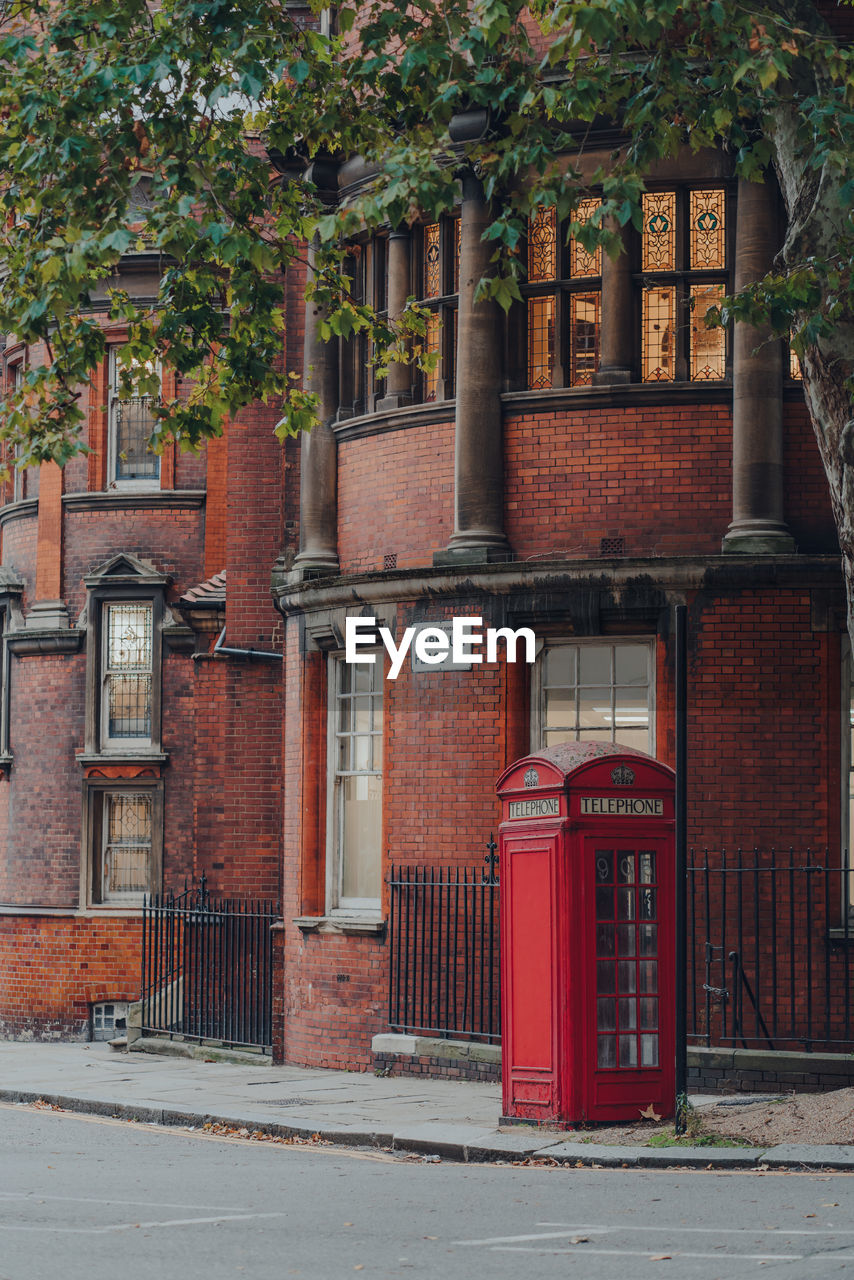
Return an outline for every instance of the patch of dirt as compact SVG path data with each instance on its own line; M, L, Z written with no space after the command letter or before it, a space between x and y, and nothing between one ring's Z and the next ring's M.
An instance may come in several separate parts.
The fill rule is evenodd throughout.
M730 1100L723 1099L717 1105L705 1106L697 1110L703 1131L745 1139L758 1146L786 1143L831 1144L854 1144L854 1086L822 1093L807 1093L789 1094L779 1101L763 1101L742 1105L731 1105Z
M694 1108L689 1119L689 1131L684 1145L702 1144L703 1137L717 1135L722 1139L742 1140L759 1147L790 1143L854 1145L854 1087L822 1093L791 1093L750 1102L750 1094L723 1096L717 1101ZM638 1123L601 1127L579 1128L562 1134L567 1140L598 1145L647 1145L656 1134L673 1135L673 1121L657 1122L638 1118Z

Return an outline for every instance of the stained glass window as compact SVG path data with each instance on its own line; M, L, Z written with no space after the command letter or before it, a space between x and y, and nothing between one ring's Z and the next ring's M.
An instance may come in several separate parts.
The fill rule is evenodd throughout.
M104 795L101 901L106 902L120 900L130 895L141 895L149 890L152 840L152 795L145 792L109 792Z
M424 297L429 298L440 296L442 292L441 285L441 228L439 222L424 226L423 255Z
M794 380L802 380L802 371L799 357L791 346L789 348L789 367L788 376Z
M529 220L528 247L528 282L535 283L554 280L557 275L557 230L556 211L554 207L540 207Z
M553 387L555 340L555 297L550 295L528 299L528 388L537 390Z
M685 378L695 381L720 381L726 377L726 330L707 327L703 320L708 309L720 303L726 292L726 193L723 186L647 193L642 196L643 221L641 253L642 270L647 276L642 283L641 309L642 321L641 348L642 380L647 381L672 381ZM717 274L715 279L695 277L698 272ZM649 279L652 273L663 277Z
M103 734L107 741L132 739L138 741L151 741L152 653L152 605L147 603L121 603L105 605L105 621Z
M642 290L642 377L644 381L672 381L675 376L675 306L676 292L674 287L655 287Z
M570 272L572 277L597 276L601 274L601 247L597 247L593 252L586 250L575 237L571 237L570 242ZM575 220L582 224L586 223L600 206L599 200L589 199L580 202L575 215Z
M672 191L667 192L645 193L642 197L643 227L642 236L642 271L670 271L676 269L676 194Z
M570 385L589 385L592 381L592 376L598 366L599 352L600 306L601 296L599 292L573 293L570 299Z
M726 265L725 236L725 193L721 187L707 190L691 190L690 195L690 268L695 269L723 269Z
M436 353L440 351L441 324L439 314L434 311L428 316L426 332L423 339L423 347L425 354ZM438 363L432 368L423 372L423 400L428 401L436 400L439 378L439 368Z
M725 331L722 327L708 328L704 321L705 314L711 307L719 305L724 295L724 286L720 284L697 284L690 287L691 308L691 331L690 376L694 381L720 380L725 377L726 345Z

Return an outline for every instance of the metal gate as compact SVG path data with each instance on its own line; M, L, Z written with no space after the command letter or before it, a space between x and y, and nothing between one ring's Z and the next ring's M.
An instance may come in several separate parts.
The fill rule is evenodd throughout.
M203 876L200 883L177 895L170 891L147 898L143 908L141 1003L141 1030L149 1034L272 1050L272 925L279 916L278 904L268 900L243 900L210 896Z

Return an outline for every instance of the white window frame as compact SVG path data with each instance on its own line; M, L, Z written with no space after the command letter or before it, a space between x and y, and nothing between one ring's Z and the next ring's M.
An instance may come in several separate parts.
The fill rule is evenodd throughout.
M655 705L656 647L655 639L649 636L633 636L561 637L555 636L546 640L539 649L532 674L530 740L532 752L544 749L543 704L544 690L542 680L546 652L559 647L619 647L623 646L644 647L648 655L648 729L649 739L648 754L655 756L655 745L656 709ZM584 738L584 730L576 730L576 741ZM612 726L612 743L616 727Z
M380 829L382 832L382 788L385 760L381 770L338 771L339 708L342 696L341 677L345 664L343 655L329 655L328 672L328 726L326 844L326 914L330 916L355 917L381 919L382 874L377 885L377 896L369 898L345 897L342 892L344 853L341 847L343 796L341 779L358 775L379 777L381 790L380 813ZM363 668L373 673L374 688L372 692L382 694L381 717L385 715L383 655L381 651L374 654L375 664ZM381 720L380 735L382 740L383 724ZM382 846L379 852L382 859Z
M161 485L162 460L159 455L152 453L157 465L157 472L155 476L147 477L121 477L117 475L118 459L116 409L121 401L118 384L118 365L119 347L113 346L108 349L108 377L107 396L108 436L107 485L110 490L122 491L159 490ZM155 365L155 372L162 386L162 367L158 360Z
M112 749L128 752L151 749L153 742L154 708L154 665L155 661L154 644L155 611L153 601L149 599L106 600L101 603L100 706L100 737L102 750ZM150 678L148 715L150 728L148 736L110 736L109 695L111 674L109 664L109 611L113 607L147 609L150 615L151 638L150 643L151 662L148 671L130 672L125 674L148 674Z

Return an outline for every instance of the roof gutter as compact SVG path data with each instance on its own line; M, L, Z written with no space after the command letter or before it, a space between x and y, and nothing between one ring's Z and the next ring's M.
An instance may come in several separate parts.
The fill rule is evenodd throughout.
M226 647L222 644L226 635L226 626L224 626L214 646L212 653L215 655L220 654L227 656L283 661L283 654L274 652L240 648Z

